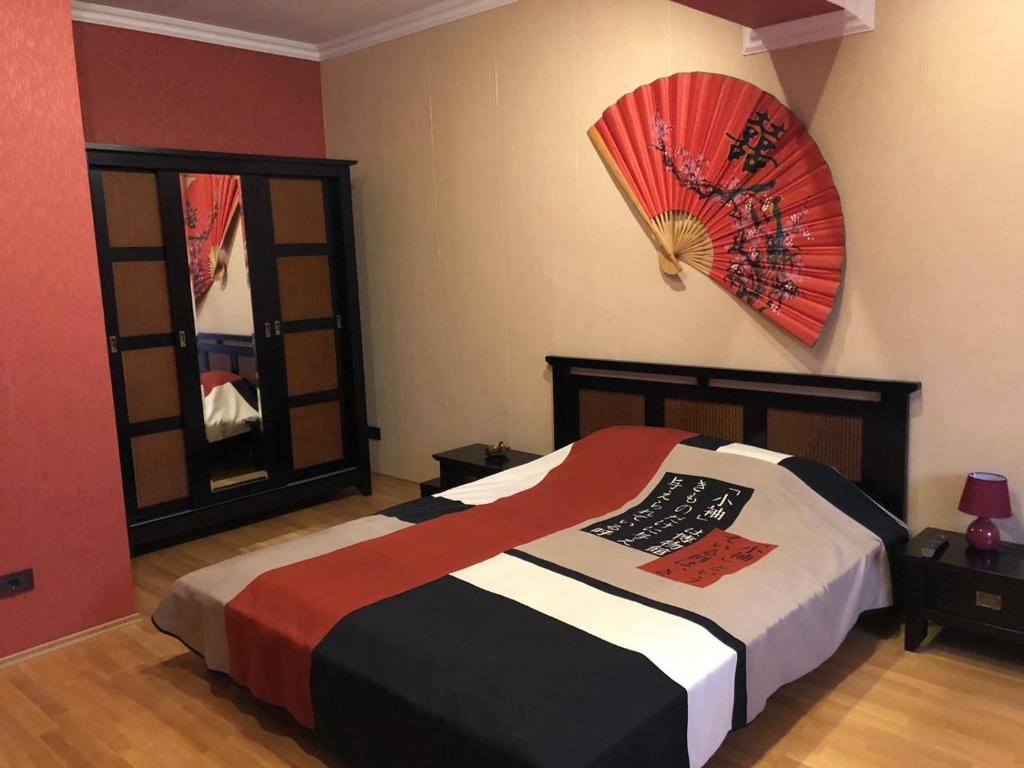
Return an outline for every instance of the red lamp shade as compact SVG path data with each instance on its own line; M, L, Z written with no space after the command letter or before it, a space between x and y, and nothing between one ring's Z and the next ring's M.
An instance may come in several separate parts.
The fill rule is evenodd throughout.
M973 472L968 475L958 508L964 513L981 518L1011 518L1011 509L1007 479L1003 476L997 474L982 472Z

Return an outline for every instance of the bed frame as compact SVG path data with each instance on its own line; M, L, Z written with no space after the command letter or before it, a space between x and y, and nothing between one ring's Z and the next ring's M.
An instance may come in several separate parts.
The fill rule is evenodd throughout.
M552 372L555 448L559 448L605 426L624 424L671 427L822 461L836 468L892 513L906 520L910 397L921 388L920 382L885 380L547 356Z

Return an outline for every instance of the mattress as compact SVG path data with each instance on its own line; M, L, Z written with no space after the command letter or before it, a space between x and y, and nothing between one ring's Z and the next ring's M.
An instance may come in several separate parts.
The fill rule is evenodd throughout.
M449 491L241 556L187 575L173 585L154 614L154 623L265 701L285 708L301 723L320 732L354 766L529 766L559 768L610 766L702 766L730 732L758 716L777 687L808 673L834 653L860 614L892 603L888 552L907 538L904 526L832 468L803 459L670 429L616 426L596 433L536 461Z

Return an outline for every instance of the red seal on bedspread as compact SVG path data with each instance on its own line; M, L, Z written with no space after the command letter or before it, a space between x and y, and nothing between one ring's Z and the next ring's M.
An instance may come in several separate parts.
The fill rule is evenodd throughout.
M715 528L697 542L686 547L671 555L659 558L639 567L644 571L697 587L706 587L715 583L724 576L735 573L760 560L776 548L774 544L761 543Z
M840 202L828 165L801 121L772 95L747 82L722 75L697 72L675 74L636 89L608 108L588 133L616 181L660 248L662 271L677 275L684 261L809 346L817 340L830 313L841 277L845 236Z

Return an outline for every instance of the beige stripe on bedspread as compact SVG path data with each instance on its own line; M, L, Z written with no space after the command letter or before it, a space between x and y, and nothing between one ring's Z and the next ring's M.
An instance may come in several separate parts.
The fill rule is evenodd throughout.
M204 657L208 668L228 673L228 655L224 616L225 606L255 578L268 571L308 559L364 541L388 534L411 525L393 517L375 515L349 522L315 533L248 553L186 575L174 583L154 613L153 620L164 631L174 635Z

